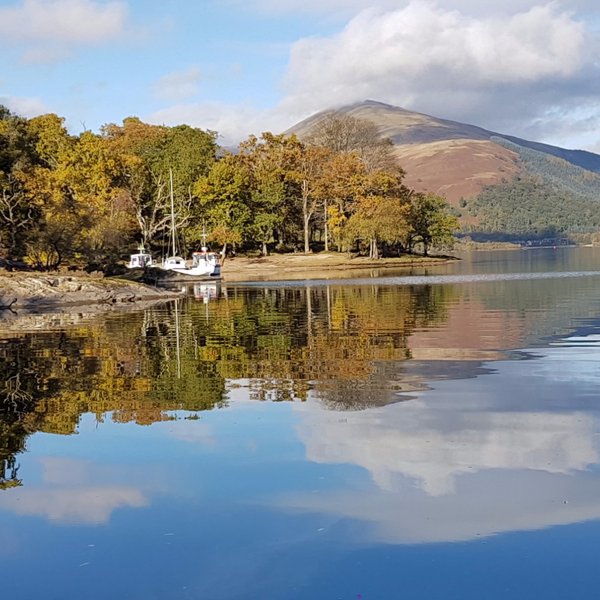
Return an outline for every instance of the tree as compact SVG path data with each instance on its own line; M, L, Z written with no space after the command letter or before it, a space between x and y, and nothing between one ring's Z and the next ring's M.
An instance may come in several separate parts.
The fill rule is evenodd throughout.
M392 245L400 244L409 231L408 217L410 209L410 201L411 191L402 184L402 177L382 171L371 172L365 180L363 191L359 197L354 211L348 222L345 233L349 242L361 241L368 244L369 257L376 259L380 257L380 243Z
M288 199L292 188L288 176L293 154L293 144L284 136L276 136L270 133L263 133L260 139L252 135L244 142L240 146L239 158L246 167L248 173L251 192L249 200L253 217L250 230L250 234L254 240L261 244L262 255L267 255L269 251L269 245L275 243L277 239L281 240L281 229L289 210Z
M412 195L408 219L410 226L410 248L416 243L421 243L423 247L423 255L427 256L430 245L440 245L452 243L453 239L453 233L459 229L459 223L457 218L448 212L449 206L444 198L431 193L416 193Z
M8 256L15 257L20 257L23 253L22 241L24 241L24 232L30 228L39 215L39 211L28 198L19 180L12 174L5 176L0 173L0 231L3 235L0 238L6 248Z
M326 148L315 146L305 146L299 143L295 149L295 166L288 176L297 184L299 191L299 199L303 222L304 253L310 252L310 227L311 221L319 206L324 203L327 192L325 177L332 152Z
M74 165L73 148L77 139L68 134L62 118L54 114L46 114L29 120L28 127L34 137L38 163L34 168L27 172L24 181L24 186L30 199L40 205L41 218L27 247L28 257L36 267L50 269L58 267L66 256L73 255L77 250L82 231L89 225L85 220L85 206L79 204L71 183L72 169Z
M323 215L325 250L329 251L329 240L331 236L339 251L343 244L343 227L354 210L357 200L363 190L367 174L365 165L355 153L344 153L332 152L322 176L321 183L323 202Z
M8 109L0 105L0 247L4 247L9 256L19 258L23 256L28 236L35 222L40 216L36 206L27 195L23 185L26 174L32 170L38 159L35 148L35 139L28 127L27 120L12 114Z
M124 177L123 184L133 203L143 245L160 244L164 245L165 235L171 225L170 194L170 181L172 176L176 229L181 235L184 248L187 242L197 242L200 236L198 225L194 220L194 187L197 180L208 173L217 158L216 132L202 130L183 125L171 128L146 124L134 116L123 120L123 125L108 124L103 129L103 134L110 142L113 153L120 157L124 167Z
M310 144L325 147L337 153L355 153L360 159L368 170L380 170L397 171L399 167L393 153L393 142L388 138L382 136L377 126L371 121L354 117L348 114L331 112L326 114L312 127L307 136L307 142Z
M213 165L208 174L200 177L194 185L194 194L198 199L203 219L202 228L205 221L211 232L210 237L222 245L222 256L226 256L228 245L235 245L241 243L246 229L250 220L250 210L248 204L250 195L249 184L249 175L243 163L234 155L228 154ZM196 236L201 233L197 230Z

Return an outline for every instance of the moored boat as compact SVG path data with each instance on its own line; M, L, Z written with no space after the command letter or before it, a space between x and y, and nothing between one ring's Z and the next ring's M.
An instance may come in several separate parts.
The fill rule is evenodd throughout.
M201 251L193 253L191 264L177 254L177 241L174 204L172 171L170 171L171 226L170 245L169 249L173 253L164 260L162 264L156 265L159 269L169 272L168 280L172 281L201 280L209 278L219 278L221 273L220 258L218 253L213 252L209 252L206 246L206 232L203 233L203 245Z
M126 266L130 269L151 267L155 265L151 254L146 252L142 244L138 249L138 253L132 254L130 255L130 259Z

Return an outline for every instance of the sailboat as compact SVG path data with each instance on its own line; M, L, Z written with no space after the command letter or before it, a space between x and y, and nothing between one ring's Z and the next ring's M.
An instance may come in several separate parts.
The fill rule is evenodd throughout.
M172 275L181 275L181 280L208 279L219 278L221 273L220 257L218 253L208 251L206 244L206 232L202 234L203 239L201 251L192 253L191 265L183 258L177 254L177 242L175 218L173 191L173 184L172 171L170 171L171 226L170 244L169 249L172 253L158 268L171 272ZM172 282L176 277L170 276L169 278Z

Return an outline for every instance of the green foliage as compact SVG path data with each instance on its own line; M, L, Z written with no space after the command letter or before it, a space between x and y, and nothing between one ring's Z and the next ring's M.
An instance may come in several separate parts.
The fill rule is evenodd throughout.
M459 230L459 223L457 217L450 213L449 206L443 197L432 194L419 194L412 195L408 220L410 225L410 244L421 243L423 247L423 254L427 256L429 247L433 245L438 247L451 246L454 238L453 234Z
M478 229L489 232L499 232L529 237L560 233L565 234L597 231L600 227L600 175L574 165L564 160L533 149L520 146L501 138L493 138L494 141L518 153L524 168L524 173L512 181L485 188L475 200L468 205L468 212L479 221Z
M551 184L537 178L526 176L517 178L512 182L486 188L469 208L470 213L479 219L479 228L483 231L519 234L528 237L559 233L596 231L600 228L600 212L598 203L557 188Z

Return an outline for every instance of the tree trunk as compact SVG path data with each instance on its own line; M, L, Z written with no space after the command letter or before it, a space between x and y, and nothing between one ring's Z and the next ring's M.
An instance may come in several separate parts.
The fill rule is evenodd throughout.
M325 199L324 206L324 248L325 252L329 252L328 227L328 217L327 219L328 204L327 199Z
M370 241L370 250L369 257L372 259L378 259L379 257L378 249L377 240L376 238L372 238Z
M308 216L305 212L304 219L304 252L308 254L310 252L310 248L309 237L310 239L309 230L310 216Z

